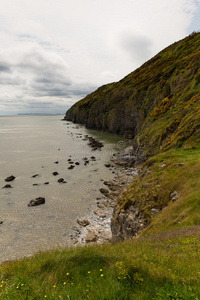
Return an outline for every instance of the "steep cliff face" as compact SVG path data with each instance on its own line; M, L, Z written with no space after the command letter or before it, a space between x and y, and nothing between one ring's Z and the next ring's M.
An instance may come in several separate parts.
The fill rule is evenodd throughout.
M136 140L140 139L140 142L150 155L168 147L180 144L192 136L195 136L200 126L198 115L199 111L200 87L200 32L189 36L184 39L169 46L139 68L118 82L106 85L101 87L72 106L66 113L65 119L85 124L87 128L93 128L118 134L123 135L127 138L131 138ZM192 118L195 113L196 117Z
M200 175L200 65L200 33L195 33L169 46L139 68L118 82L103 86L74 105L67 111L65 119L84 124L88 127L116 133L132 139L134 155L144 156L146 160L137 179L118 197L111 225L114 240L124 239L135 235L150 224L150 228L161 228L165 229L175 226L183 226L200 224L200 206L197 200L200 195L200 188L197 179ZM172 194L180 195L177 199L173 200Z

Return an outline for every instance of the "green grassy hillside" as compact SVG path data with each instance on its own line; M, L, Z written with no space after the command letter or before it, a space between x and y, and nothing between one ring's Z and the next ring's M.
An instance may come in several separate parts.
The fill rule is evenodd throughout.
M67 112L65 118L74 122L84 123L89 128L95 128L119 134L136 140L139 138L142 146L146 149L147 153L151 155L174 146L179 147L190 139L190 143L199 141L200 135L200 33L194 33L184 39L169 46L139 68L118 82L103 86L75 104Z
M39 299L102 300L124 300L133 299L142 300L157 299L162 300L169 299L200 300L200 256L199 252L200 242L200 229L194 229L193 227L186 230L176 230L165 232L153 236L130 240L113 245L112 244L68 249L43 253L38 253L35 257L13 262L0 264L0 299L41 300Z

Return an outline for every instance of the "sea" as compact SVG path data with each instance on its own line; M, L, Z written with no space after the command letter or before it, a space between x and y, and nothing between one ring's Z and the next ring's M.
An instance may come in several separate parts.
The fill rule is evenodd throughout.
M116 166L108 168L104 165L110 162L110 158L118 149L120 138L116 136L98 131L86 129L83 125L75 124L61 120L62 115L35 115L24 115L22 116L0 116L0 123L0 246L0 262L31 256L36 252L68 246L73 229L77 222L77 218L87 217L95 206L96 200L100 195L100 188L105 187L103 181L112 179L119 170ZM102 142L104 147L95 151L88 145L85 135L90 136ZM31 207L27 204L38 197L45 197L45 204L38 206ZM15 180L7 183L4 179L11 175L16 176ZM77 163L73 169L68 169L70 165L69 160ZM59 183L58 178L63 178L66 183ZM6 184L11 184L12 188L3 188ZM57 171L58 175L54 177L53 173ZM87 157L89 164L84 164ZM90 159L94 156L95 160Z

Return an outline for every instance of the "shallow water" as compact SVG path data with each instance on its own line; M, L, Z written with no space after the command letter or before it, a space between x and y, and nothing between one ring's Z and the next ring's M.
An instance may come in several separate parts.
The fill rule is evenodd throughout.
M86 129L82 126L60 120L62 116L14 116L10 117L0 117L0 221L4 221L0 226L0 261L13 259L31 255L39 250L44 250L59 246L66 246L69 242L69 237L77 218L87 216L88 212L95 204L96 198L100 195L99 188L103 187L103 180L114 178L113 169L106 168L104 164L109 161L112 153L116 151L119 138L108 134ZM104 146L101 151L93 151L83 139L85 133L103 142ZM28 203L37 197L45 197L45 204L35 207L28 207ZM10 183L13 187L12 189L1 189L7 183L3 180L10 175L16 176L15 180ZM69 170L68 158L80 163L73 170ZM83 158L95 156L97 161L91 162L85 167ZM57 180L62 177L68 182L58 184ZM55 171L59 172L58 176L51 175ZM32 179L34 174L40 175ZM44 185L44 182L49 182L49 185ZM55 164L56 160L60 163Z

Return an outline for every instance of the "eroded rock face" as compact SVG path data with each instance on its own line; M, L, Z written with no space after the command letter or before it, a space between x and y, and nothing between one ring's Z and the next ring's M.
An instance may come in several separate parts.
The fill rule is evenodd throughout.
M121 210L118 214L118 206L115 206L113 214L113 218L111 220L111 224L112 238L113 242L123 240L136 236L140 231L146 227L146 225L141 213L139 213L138 208L135 206L131 206L126 210Z

